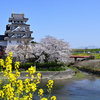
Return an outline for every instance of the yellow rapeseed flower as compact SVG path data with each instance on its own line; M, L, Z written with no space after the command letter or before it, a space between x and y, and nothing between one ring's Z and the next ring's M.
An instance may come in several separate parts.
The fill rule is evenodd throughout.
M11 52L9 52L9 55L12 56L14 54Z
M51 99L52 100L56 100L56 96L52 96Z
M37 89L37 87L35 83L32 83L32 90L34 93Z
M30 93L29 92L29 97L32 98L32 94Z
M31 78L34 78L34 75L31 75Z
M43 96L43 89L39 89L38 96Z
M20 77L20 72L16 72L17 79L18 78Z
M25 75L28 77L28 74Z
M32 67L28 68L28 70L30 73L30 75L34 74L36 71L35 67L31 66Z
M2 84L1 80L0 79L0 84Z
M1 89L0 91L0 97L3 98L4 97L4 93Z
M52 81L54 80L49 80L47 86L48 86L48 90L47 90L49 93L52 87L54 82Z
M18 61L14 64L16 65L14 66L16 70L19 68L20 63Z
M3 59L0 59L0 65L4 67L2 68L5 68L4 61Z

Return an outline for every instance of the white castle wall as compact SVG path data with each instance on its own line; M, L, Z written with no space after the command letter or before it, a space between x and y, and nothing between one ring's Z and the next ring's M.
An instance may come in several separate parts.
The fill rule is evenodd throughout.
M20 40L18 44L17 41L13 40L11 40L11 44L8 40L7 43L7 45L19 45L20 44L24 42L21 41L21 43L20 42Z
M7 46L7 41L0 41L0 46Z

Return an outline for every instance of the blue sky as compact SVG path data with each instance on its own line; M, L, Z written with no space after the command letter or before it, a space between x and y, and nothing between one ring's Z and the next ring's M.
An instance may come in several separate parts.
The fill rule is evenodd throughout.
M29 20L26 24L30 24L30 29L34 32L31 36L35 38L34 41L39 42L41 38L43 38L48 35L52 36L59 39L65 39L63 40L70 43L71 48L75 48L83 46L88 47L86 46L94 45L100 47L100 0L0 0L0 35L3 35L6 29L6 25L8 24L8 20L11 15L12 11L15 13L19 13L19 14L24 12L26 18L29 18Z

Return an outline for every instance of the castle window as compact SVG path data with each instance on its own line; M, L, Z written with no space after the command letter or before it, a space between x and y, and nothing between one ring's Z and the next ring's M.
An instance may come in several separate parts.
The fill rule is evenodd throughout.
M14 21L14 23L17 23L17 21Z
M25 21L23 21L23 24L25 24Z
M24 28L27 30L29 30L29 28L27 27Z
M17 34L14 35L17 37Z
M9 38L12 34L8 34Z
M23 34L20 35L23 36Z
M14 23L14 21L11 22Z
M2 45L2 42L0 42L0 45Z
M30 34L26 34L26 37L30 37Z
M16 42L19 43L19 41Z
M12 31L15 27L11 27Z
M18 22L21 23L21 21Z
M17 43L21 43L21 41L17 41Z
M11 43L11 41L8 42Z
M17 34L18 37L22 36L20 35L22 34Z

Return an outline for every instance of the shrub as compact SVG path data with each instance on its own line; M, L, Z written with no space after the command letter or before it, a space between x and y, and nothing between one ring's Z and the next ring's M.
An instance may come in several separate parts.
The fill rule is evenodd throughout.
M36 66L36 70L39 71L47 71L45 70L50 71L54 71L53 68L54 67L57 67L56 69L56 71L60 71L57 69L58 68L60 68L62 71L64 68L63 69L59 67L64 66L64 63L59 63L59 64L56 62L51 62L49 63L21 63L19 67L21 70L21 68L25 70L26 70L31 66L37 65ZM14 68L14 63L13 65L13 70ZM53 70L50 69L51 67L52 69ZM54 68L54 69L55 69L55 68Z

